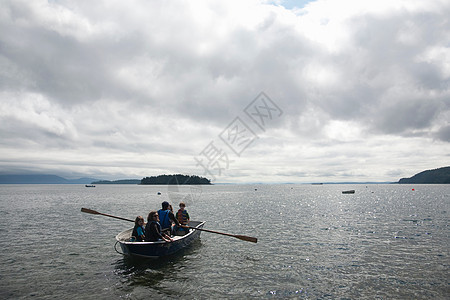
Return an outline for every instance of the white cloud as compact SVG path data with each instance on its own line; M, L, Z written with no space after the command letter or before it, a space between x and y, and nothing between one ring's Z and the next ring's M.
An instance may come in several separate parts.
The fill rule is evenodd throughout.
M450 79L448 18L450 7L448 1L335 1L317 0L289 10L279 5L295 7L291 2L243 1L169 1L160 2L128 1L5 1L0 10L0 131L1 156L0 172L27 169L110 177L130 177L154 175L160 172L203 172L193 159L237 116L246 117L242 110L262 91L266 92L284 112L280 119L269 124L265 133L247 119L248 123L260 138L225 170L217 181L281 181L298 182L319 181L396 180L402 169L406 172L399 177L408 176L410 171L444 166L448 158L450 99L449 83ZM419 155L416 147L431 155Z

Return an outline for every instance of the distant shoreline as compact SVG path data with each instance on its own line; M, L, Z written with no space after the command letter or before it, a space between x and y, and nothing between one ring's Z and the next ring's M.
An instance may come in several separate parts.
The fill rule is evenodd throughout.
M123 179L121 180L116 180L112 181L106 180L102 180L93 182L90 184L132 184L137 185L135 184L140 184L141 180L137 179Z
M152 185L212 185L211 181L206 178L194 175L185 175L179 174L151 176L140 179L103 180L99 179L86 177L75 179L67 179L56 175L42 174L4 174L0 176L0 184L79 184L83 185L88 184L96 184L100 185L105 184ZM325 185L335 185L340 184L344 185L353 184L361 185L384 184L450 184L450 167L443 167L436 169L423 171L409 178L401 178L398 182L390 181L383 181L377 182L373 181L359 182L354 181L338 182L271 182L253 182L233 183L225 182L213 183L216 185L228 185L251 184L255 185L272 184L295 184L320 186Z

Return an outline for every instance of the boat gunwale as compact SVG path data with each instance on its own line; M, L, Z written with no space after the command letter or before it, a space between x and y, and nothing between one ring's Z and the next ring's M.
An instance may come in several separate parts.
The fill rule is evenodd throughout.
M160 244L164 244L169 243L165 241L145 242L147 241L139 242L123 241L118 238L119 236L120 235L128 231L132 231L133 229L132 228L123 231L117 234L115 238L119 243L129 245L127 244L138 245L150 245L155 244L153 245ZM190 228L192 229L188 234L181 236L175 236L171 238L175 238L173 242L170 243L175 243L180 241L186 238L195 233L195 228L200 228L207 222L205 221L195 221L200 223L196 225L194 229Z

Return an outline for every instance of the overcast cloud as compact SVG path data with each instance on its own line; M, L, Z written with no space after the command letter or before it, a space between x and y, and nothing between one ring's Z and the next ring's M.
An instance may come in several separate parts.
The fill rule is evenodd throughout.
M33 172L62 175L68 178L87 176L105 179L139 178L165 173L204 174L205 170L195 160L211 142L225 154L220 161L221 173L213 163L207 170L215 176L215 182L314 182L337 181L395 181L423 170L450 165L450 2L442 0L350 1L179 1L40 1L0 0L0 173L20 173ZM257 139L238 156L218 137L237 116L256 134ZM260 129L243 111L263 91L281 110Z

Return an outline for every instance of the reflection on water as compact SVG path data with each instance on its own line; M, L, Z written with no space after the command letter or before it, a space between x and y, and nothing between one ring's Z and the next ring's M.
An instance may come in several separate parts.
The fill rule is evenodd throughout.
M185 269L189 269L189 274L195 271L195 265L190 265L190 257L197 255L199 250L202 246L201 240L196 240L186 248L181 250L175 254L167 257L162 257L157 259L145 258L133 256L124 256L115 262L114 267L114 274L119 278L121 285L116 286L119 290L134 291L134 295L139 298L139 293L136 293L140 287L149 287L156 291L168 293L174 296L175 292L172 289L168 290L166 286L175 285L180 285L180 281L184 280L188 280L190 275L183 275Z

